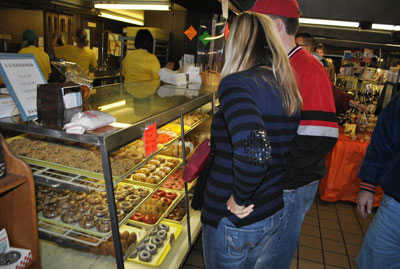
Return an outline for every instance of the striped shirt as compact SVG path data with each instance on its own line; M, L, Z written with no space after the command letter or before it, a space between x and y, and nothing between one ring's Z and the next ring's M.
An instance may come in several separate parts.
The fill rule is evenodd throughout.
M211 128L211 138L215 145L215 155L207 183L201 217L203 223L217 227L221 218L226 217L238 227L251 224L264 219L272 215L283 207L283 200L282 195L284 171L284 156L290 149L293 137L299 125L299 113L289 117L283 108L280 91L259 76L266 73L272 77L272 72L260 67L228 76L221 81L218 91L220 105L220 109L214 116ZM270 161L266 165L257 166L249 162L245 150L245 141L254 130L266 129L272 150ZM242 205L255 204L254 211L249 215L241 220L227 210L226 202L232 194L237 204Z

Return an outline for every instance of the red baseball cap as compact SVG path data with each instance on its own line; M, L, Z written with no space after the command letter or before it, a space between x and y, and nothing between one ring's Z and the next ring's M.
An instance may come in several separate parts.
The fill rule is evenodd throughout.
M284 17L295 18L299 18L299 6L297 2L297 0L257 0L253 7L248 11L269 15L275 15Z

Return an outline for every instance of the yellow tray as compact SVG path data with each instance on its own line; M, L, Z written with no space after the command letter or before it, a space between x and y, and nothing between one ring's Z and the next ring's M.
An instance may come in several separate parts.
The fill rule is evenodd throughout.
M166 179L173 173L178 169L180 168L183 162L181 159L173 157L161 155L156 155L158 156L165 157L163 158L170 159L179 160L179 163L157 184L153 184L145 182L137 181L130 178L126 178L122 181L129 183L133 183L133 184L147 187L151 188L155 188L163 184Z
M90 229L86 229L81 227L79 223L71 224L66 223L61 220L61 215L55 218L51 219L47 218L42 215L42 212L38 212L38 219L44 222L50 223L61 227L65 227L89 234L101 237L105 237L111 234L111 229L109 232L105 233L100 232L94 227ZM129 218L133 211L137 210L138 206L136 206L118 223L121 225L126 222ZM149 192L149 194L140 201L142 201L146 199L151 195L152 191L151 189L147 188ZM119 183L122 184L124 183Z
M29 164L39 165L50 168L58 169L65 172L77 174L88 177L104 180L104 173L98 173L73 167L51 162L36 159L24 156L18 155L19 157L23 159ZM118 180L125 177L146 161L145 158L123 174L117 176L113 176L113 180L117 181ZM26 134L10 138L6 139L7 144L16 139L22 139L26 138ZM165 147L161 144L158 144L158 148L159 150ZM46 143L53 144L53 143L45 141ZM79 148L75 148L73 149L80 150ZM64 145L60 146L69 147Z
M164 241L163 245L152 258L152 260L148 262L141 261L138 257L134 258L128 258L127 261L132 262L134 262L146 265L155 267L160 266L169 252L171 248L171 245L169 239L172 233L173 235L174 233L174 241L178 238L182 231L183 227L182 225L166 221L162 221L162 223L166 224L169 226L169 230L166 238Z
M129 219L128 222L137 226L142 227L151 228L157 225L164 219L167 214L169 214L170 210L175 207L178 202L182 199L182 195L180 192L163 189L169 192L174 192L178 195L168 207L166 210L157 221L155 224L149 224L142 222ZM137 212L139 212L139 208Z

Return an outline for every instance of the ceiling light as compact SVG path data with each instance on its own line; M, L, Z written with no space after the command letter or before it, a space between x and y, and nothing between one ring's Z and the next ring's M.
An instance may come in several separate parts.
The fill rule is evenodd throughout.
M138 10L152 10L165 11L169 11L171 7L171 5L169 1L131 1L127 2L115 2L95 3L94 6L95 8L104 9L119 9Z
M360 23L356 22L342 21L332 20L314 19L304 18L300 18L299 20L301 24L308 24L321 25L334 26L349 27L358 28Z
M372 24L372 29L381 30L398 31L400 31L400 26L391 25L383 24Z
M134 18L121 15L108 12L104 11L101 11L99 15L101 17L120 21L133 24L142 26L144 25L144 21L142 20L134 19Z

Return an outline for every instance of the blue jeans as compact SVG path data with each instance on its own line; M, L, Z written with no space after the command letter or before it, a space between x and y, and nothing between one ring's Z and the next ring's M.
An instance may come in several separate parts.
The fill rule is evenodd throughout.
M266 269L264 268L278 268L280 269L289 268L297 246L299 239L303 220L310 208L315 197L319 184L318 180L307 185L294 190L285 190L283 195L285 207L284 206L283 213L282 222L276 233L272 237L268 245L265 246L261 253L254 268Z
M384 195L380 206L374 218L369 226L361 247L356 259L357 268L361 269L390 268L400 268L400 203L388 195Z
M202 227L203 252L205 268L210 269L220 269L227 268L231 269L238 268L252 268L265 244L267 244L271 237L277 230L281 221L282 209L273 215L261 221L238 228L226 217L222 218L217 228L204 224Z

